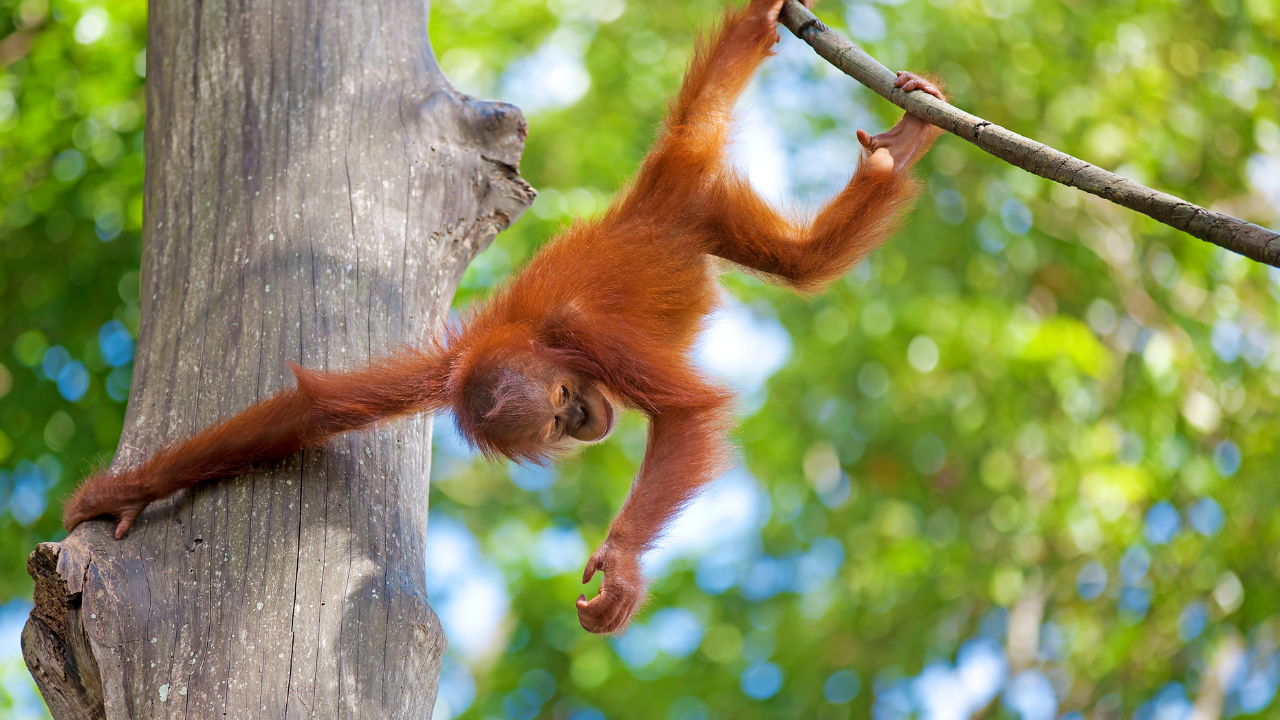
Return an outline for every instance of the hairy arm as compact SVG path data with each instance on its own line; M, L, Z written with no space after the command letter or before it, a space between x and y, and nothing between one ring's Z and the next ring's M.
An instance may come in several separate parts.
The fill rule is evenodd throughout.
M107 515L116 520L115 538L121 539L141 512L153 501L202 482L241 474L258 465L290 456L307 447L317 445L334 435L402 415L428 410L442 405L444 390L440 359L409 350L352 372L309 371L293 365L298 387L274 395L180 443L164 447L138 467L115 471L104 471L90 476L69 499L64 510L64 524L69 531L83 521Z
M605 576L598 595L590 600L580 596L577 604L581 627L595 633L609 633L623 628L644 601L646 584L639 567L639 557L653 546L670 520L711 480L726 467L727 455L724 437L727 424L727 395L709 388L705 400L682 407L665 409L652 415L648 446L643 463L624 506L612 524L605 540L590 558L584 572L583 583L587 582L600 570Z

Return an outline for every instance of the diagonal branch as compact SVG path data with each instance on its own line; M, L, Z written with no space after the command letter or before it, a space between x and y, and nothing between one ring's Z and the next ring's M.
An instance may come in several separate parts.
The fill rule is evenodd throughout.
M1079 189L1141 213L1188 234L1271 266L1280 267L1280 234L1234 217L1210 211L1171 195L1151 189L972 115L923 92L906 93L894 87L895 75L856 45L828 28L796 0L787 0L778 20L834 66L911 114L967 140L983 150L1011 164L1050 180Z

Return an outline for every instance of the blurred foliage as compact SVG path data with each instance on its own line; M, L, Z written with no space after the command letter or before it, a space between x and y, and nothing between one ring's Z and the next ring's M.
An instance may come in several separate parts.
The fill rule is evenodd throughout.
M1276 398L1280 393L1280 275L1134 214L1040 180L947 136L917 168L927 189L901 235L828 293L809 301L730 273L729 292L763 325L785 327L791 353L754 403L749 394L737 440L760 520L738 544L675 557L655 581L652 606L623 639L603 640L577 629L578 557L600 540L625 494L644 444L644 424L629 416L611 442L591 448L547 478L484 465L440 440L432 493L433 527L473 539L510 603L510 615L492 620L493 647L477 649L455 639L441 695L465 718L699 718L997 717L1184 718L1199 698L1229 715L1275 712L1280 621ZM136 313L141 214L144 3L0 1L0 509L0 598L30 596L24 561L34 542L60 537L56 502L91 463L108 459L119 437ZM937 72L963 109L1188 200L1272 226L1280 219L1280 108L1276 100L1280 8L1271 0L822 0L817 13L890 67ZM436 0L430 36L445 71L462 90L521 103L531 123L522 174L542 192L534 207L469 268L456 302L474 302L574 215L598 213L638 164L699 30L720 13L718 1ZM753 90L744 152L761 132L785 152L782 189L814 200L835 192L853 164L855 127L888 128L895 111L788 38Z
M138 317L138 274L142 217L145 3L125 2L97 5L39 0L0 3L0 179L0 451L0 526L0 599L31 594L24 559L35 543L60 537L58 502L92 463L108 461L119 438Z

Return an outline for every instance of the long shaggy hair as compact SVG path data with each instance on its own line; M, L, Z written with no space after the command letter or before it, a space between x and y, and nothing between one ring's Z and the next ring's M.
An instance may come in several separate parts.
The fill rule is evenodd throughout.
M184 442L161 449L139 467L94 473L72 497L63 516L67 528L99 515L115 516L119 538L149 502L201 482L233 475L321 443L333 435L411 413L452 409L462 436L485 455L543 465L567 450L572 441L547 442L545 426L549 383L564 373L592 384L610 400L644 413L650 422L648 447L631 493L609 532L609 561L594 556L587 570L605 569L608 590L579 611L585 628L606 633L625 625L643 592L637 557L659 537L667 522L726 466L731 394L702 375L690 359L695 335L719 298L708 257L719 257L761 277L806 293L817 292L871 252L892 233L918 189L908 173L862 162L847 186L810 221L781 214L760 198L728 162L725 150L734 102L775 43L777 0L751 0L746 7L728 10L720 27L699 42L659 137L633 181L601 217L571 224L486 302L451 322L439 341L343 372L296 369L297 387L272 396ZM921 156L933 138L913 134L920 141L907 163Z

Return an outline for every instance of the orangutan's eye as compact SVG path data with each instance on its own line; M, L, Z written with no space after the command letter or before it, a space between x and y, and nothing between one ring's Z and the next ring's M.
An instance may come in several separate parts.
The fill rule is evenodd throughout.
M560 417L556 416L553 421L553 432L557 433L560 431L561 423Z
M562 402L568 402L570 395L569 391L566 386L561 386L560 391L560 397Z

